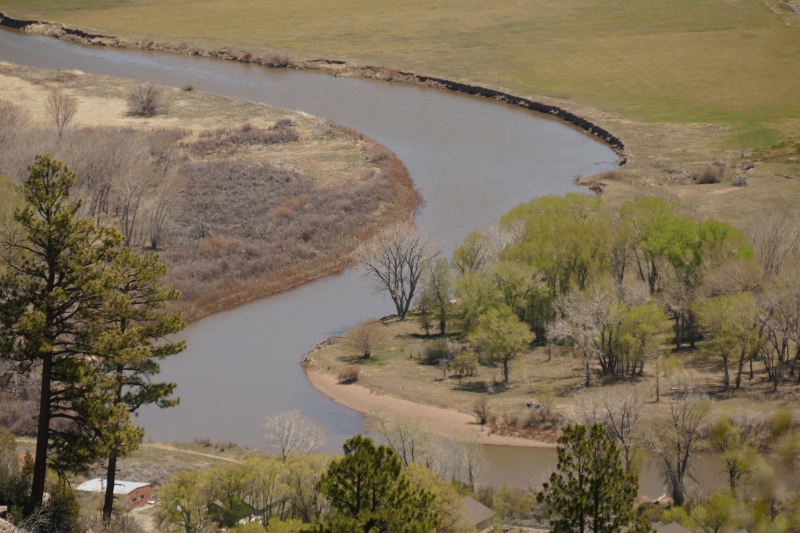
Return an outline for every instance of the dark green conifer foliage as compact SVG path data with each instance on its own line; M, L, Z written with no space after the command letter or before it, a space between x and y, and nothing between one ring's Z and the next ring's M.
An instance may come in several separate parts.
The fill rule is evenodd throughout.
M317 526L318 533L350 533L354 532L375 533L428 533L438 525L439 517L431 507L433 496L425 491L416 493L409 490L409 484L402 471L402 461L392 449L384 446L375 447L370 438L357 435L344 443L345 458L331 462L327 472L321 478L318 485L320 492L327 496L335 513L333 518Z
M26 373L38 365L42 374L36 453L29 508L42 505L48 457L52 452L58 460L60 445L81 434L78 430L63 434L50 428L51 420L62 418L71 420L79 430L84 421L73 409L73 403L91 395L96 376L87 356L86 332L100 320L107 302L110 284L106 266L114 260L121 238L114 229L96 229L92 221L78 219L81 201L73 201L69 195L76 176L60 162L40 154L29 168L30 174L19 190L25 204L13 214L21 232L0 235L0 244L5 248L6 270L0 281L0 356L14 362L16 370ZM86 461L92 459L91 454L63 458L56 466L64 466L63 459ZM55 442L51 450L47 445L51 438Z
M160 373L159 360L185 350L185 341L166 342L166 336L180 331L186 327L179 314L169 315L162 310L180 296L177 291L161 285L160 280L167 272L167 267L159 261L159 254L152 252L140 256L128 248L122 248L113 266L114 292L105 313L105 322L95 334L92 344L99 361L98 393L93 398L95 405L88 408L93 412L105 412L104 416L91 416L101 449L100 453L107 461L107 481L103 512L105 519L111 518L117 459L125 457L137 449L144 438L144 428L132 424L131 415L144 405L153 404L165 408L177 405L180 399L170 399L176 387L175 383L153 383L150 378Z
M552 523L553 533L617 533L627 527L632 527L635 532L642 528L634 516L633 502L638 492L638 478L636 474L627 472L620 459L616 444L606 438L605 427L596 423L587 434L586 426L566 426L558 440L558 460L557 471L552 474L549 483L545 483L543 492L539 493L538 500L549 504L557 516Z

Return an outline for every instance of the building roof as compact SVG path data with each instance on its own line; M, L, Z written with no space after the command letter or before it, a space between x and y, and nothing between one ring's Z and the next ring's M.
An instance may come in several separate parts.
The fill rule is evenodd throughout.
M480 524L490 518L494 517L495 512L469 496L465 496L463 500L470 518L476 525Z
M691 533L691 531L675 522L672 522L667 525L656 528L657 533Z
M76 487L76 490L83 491L104 493L106 489L106 480L104 479L96 478L85 482ZM127 481L115 481L114 494L127 494L136 489L148 486L151 484L146 483Z

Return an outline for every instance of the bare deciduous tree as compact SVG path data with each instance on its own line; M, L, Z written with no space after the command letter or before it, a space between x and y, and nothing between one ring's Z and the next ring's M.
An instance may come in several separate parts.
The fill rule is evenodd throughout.
M414 297L419 289L420 276L424 265L439 254L440 248L428 233L409 225L397 225L387 230L361 249L358 256L365 275L371 279L375 290L389 292L400 318L404 319Z
M384 326L379 321L374 319L368 320L359 319L356 326L350 330L342 340L345 346L357 351L362 354L365 359L370 358L375 351L385 344L387 337Z
M29 116L23 109L9 101L0 99L0 145L5 143L23 126L29 121Z
M785 262L787 258L800 256L800 217L796 209L770 210L766 216L756 221L747 228L747 235L753 248L755 257L769 274L777 273Z
M456 438L456 457L466 475L471 490L474 490L477 480L488 465L488 461L486 455L483 445L479 443L476 435L470 432L462 434Z
M125 238L125 247L136 243L135 233L141 224L137 224L140 207L144 202L146 194L151 190L154 181L151 170L147 168L136 167L125 172L116 180L115 187L118 198L120 214L120 225L122 233Z
M294 409L278 413L267 415L264 421L264 436L267 441L267 447L280 453L285 461L290 452L298 452L306 455L322 447L327 441L327 434L323 426L317 423L310 417L302 415L299 410Z
M128 92L127 101L129 114L136 116L152 116L166 112L168 108L164 88L152 83L133 85Z
M365 428L372 434L381 437L387 445L393 449L406 466L413 463L435 469L439 458L436 449L442 445L440 436L431 423L419 418L412 418L395 414L383 408L377 408L365 422Z
M54 90L48 97L46 101L46 110L48 115L55 123L59 137L62 137L65 129L72 120L76 114L79 106L77 98L63 93L59 90Z
M180 189L177 183L177 177L167 177L167 179L157 188L147 211L146 220L149 234L150 246L153 250L158 249L159 244L162 240L164 229L174 202Z
M709 400L704 395L693 393L677 393L668 400L669 412L665 421L652 421L642 434L643 444L653 455L664 477L676 505L683 505L686 499L686 478L694 479L695 473L694 465L698 460L698 454L703 449L704 431L710 407Z

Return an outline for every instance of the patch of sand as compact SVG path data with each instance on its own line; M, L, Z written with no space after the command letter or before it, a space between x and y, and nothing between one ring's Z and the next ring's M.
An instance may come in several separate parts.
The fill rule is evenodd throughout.
M178 121L167 117L140 118L127 116L127 105L124 98L107 96L90 96L78 93L67 87L63 87L62 93L78 97L79 107L71 126L150 126L154 125L165 126L175 125ZM46 99L52 93L53 89L27 81L15 76L0 74L0 93L4 98L13 102L28 112L34 124L50 125L52 121L48 116L46 110Z
M339 404L364 414L368 414L378 407L382 407L398 415L424 419L430 422L447 438L466 432L473 432L482 444L519 447L556 448L555 444L520 438L487 434L487 428L477 424L473 416L460 412L423 405L386 395L378 395L363 387L351 384L345 385L338 383L334 377L306 367L306 375L314 388Z

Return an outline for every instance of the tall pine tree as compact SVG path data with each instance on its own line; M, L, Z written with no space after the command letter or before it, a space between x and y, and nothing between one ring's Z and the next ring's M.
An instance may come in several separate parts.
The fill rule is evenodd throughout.
M370 438L357 435L344 443L345 457L340 460L333 460L318 484L319 489L330 501L335 512L334 517L318 525L314 531L318 533L427 533L439 525L439 516L432 506L434 496L426 491L415 492L410 490L408 480L402 472L402 462L393 450L383 445L376 447Z
M29 374L35 367L41 368L41 396L39 409L36 452L29 508L41 505L44 492L50 439L60 433L51 429L51 421L60 418L68 419L79 429L85 421L73 408L92 394L96 379L87 348L87 332L102 319L111 285L107 267L115 258L122 237L111 228L97 229L91 221L78 219L81 200L73 200L69 194L77 176L60 162L40 154L29 168L30 174L19 190L25 204L14 212L14 220L22 231L0 235L0 243L6 250L6 271L0 279L0 356L14 362L16 371ZM77 458L84 462L92 457L82 456Z
M91 420L101 448L101 455L107 459L106 488L103 513L105 519L111 518L113 505L117 460L126 456L137 449L143 440L144 428L132 425L131 416L145 405L154 404L162 408L172 407L179 403L179 399L170 398L177 385L173 383L155 383L150 379L160 372L159 360L185 350L185 341L169 342L165 337L186 328L179 314L166 314L163 309L180 296L177 291L161 285L160 280L167 272L167 267L159 261L158 253L150 252L141 257L128 248L122 248L114 264L114 294L105 313L106 321L96 333L92 343L99 362L98 390L93 405L87 405L87 419ZM93 416L89 413L105 413L104 416Z
M566 426L558 440L558 460L557 471L552 474L549 483L544 483L544 490L538 496L538 501L548 503L558 516L552 523L553 533L619 533L624 528L632 527L634 532L640 531L643 526L634 518L633 503L638 491L638 478L636 474L627 472L620 459L616 444L606 438L605 427L595 423L588 434L585 426Z

